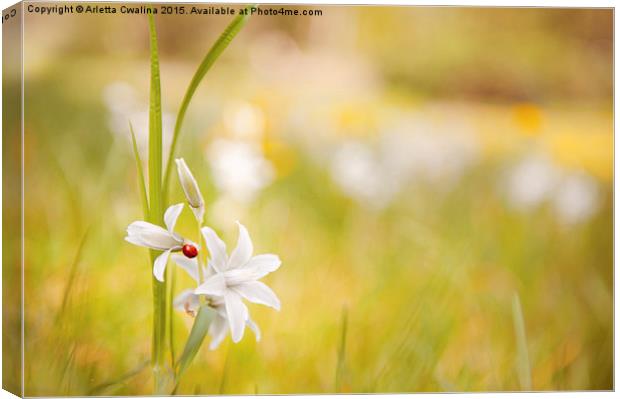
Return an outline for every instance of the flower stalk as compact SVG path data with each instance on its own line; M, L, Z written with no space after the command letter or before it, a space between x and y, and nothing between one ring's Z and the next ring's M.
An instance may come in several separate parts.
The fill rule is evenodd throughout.
M200 296L191 290L186 290L173 300L175 293L175 270L166 267L171 255L177 265L185 269L198 284L205 281L211 271L206 256L207 244L200 233L204 223L205 203L196 180L182 158L176 162L179 179L190 209L194 215L199 229L200 245L185 239L173 230L185 204L168 205L167 196L168 183L173 163L176 145L186 111L197 87L217 59L244 25L249 14L236 17L215 42L199 66L186 92L178 113L166 170L163 162L161 92L158 43L153 13L148 14L150 52L150 80L148 158L148 174L143 170L138 148L131 124L130 129L133 150L137 165L141 201L145 220L135 221L128 226L126 241L149 249L149 255L152 266L153 316L152 351L151 362L154 380L154 394L165 395L170 384L174 383L173 394L178 386L180 374L189 366L206 335L215 335L210 322L215 319L219 324L218 342L222 341L228 325L220 307L218 317L211 299L201 301ZM179 359L175 362L174 333L172 311L179 304L185 312L197 317ZM169 354L171 363L166 363Z
M157 37L153 14L148 15L150 39L150 64L151 68L149 118L149 149L148 168L149 190L149 222L158 225L162 224L163 209L162 192L162 163L163 159L162 150L162 128L160 79ZM153 277L152 281L153 287L153 330L152 353L152 363L154 375L155 393L162 393L164 388L166 324L166 283ZM153 262L159 256L155 250L151 250L150 255Z

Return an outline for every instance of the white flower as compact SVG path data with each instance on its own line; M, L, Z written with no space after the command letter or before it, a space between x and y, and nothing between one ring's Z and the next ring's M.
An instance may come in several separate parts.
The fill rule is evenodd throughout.
M208 333L211 337L209 349L214 350L218 347L225 337L230 327L227 317L225 303L223 297L216 297L206 295L207 302L216 312L215 316L209 327ZM186 312L192 316L196 315L200 307L200 295L196 294L193 289L187 289L180 293L173 301L173 305L177 310ZM181 255L173 254L172 259L176 264L187 272L197 284L200 284L198 269L198 264L196 259L189 259ZM256 337L256 341L260 341L261 336L259 328L248 315L245 321L245 325L252 329ZM204 270L207 279L213 276L214 270Z
M381 163L370 147L360 142L351 141L343 144L335 153L331 165L331 177L346 195L377 209L381 209L387 206L400 189L400 182L385 172Z
M229 257L224 243L211 228L205 226L201 230L210 253L209 267L215 272L209 276L194 290L194 294L202 294L220 299L217 306L221 307L231 331L233 342L238 342L243 338L244 328L250 319L247 307L243 302L242 298L254 303L262 304L280 310L280 301L270 288L258 280L271 272L276 270L280 267L281 261L277 255L267 254L252 256L253 246L247 230L243 225L237 222L239 229L239 237L237 245Z
M203 219L205 209L204 208L204 200L199 188L197 182L183 158L180 158L175 160L178 172L179 180L191 209L199 223L201 223Z
M185 239L173 231L175 225L184 205L181 203L169 207L164 214L164 220L167 230L161 227L145 221L135 221L128 226L125 240L133 244L155 250L163 251L163 253L156 258L154 262L153 275L160 281L164 281L164 274L168 259L172 251L181 251L184 246L197 246L190 241Z
M519 210L529 210L535 208L545 201L552 195L555 188L561 175L561 171L557 168L549 158L541 154L532 154L523 159L509 171L504 182L510 205Z
M591 218L599 209L601 204L600 191L597 183L595 179L584 172L570 174L563 178L554 197L553 201L557 215L562 223L569 225L585 221Z
M242 203L250 203L261 190L273 181L275 174L272 164L265 157L259 146L253 143L236 140L216 139L209 148L207 155L212 171L215 185L221 192Z

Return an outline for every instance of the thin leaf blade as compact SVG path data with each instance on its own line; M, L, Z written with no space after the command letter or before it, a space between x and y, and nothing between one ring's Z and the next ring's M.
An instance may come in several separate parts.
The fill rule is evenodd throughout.
M182 125L185 117L186 112L197 88L206 74L211 68L215 62L247 22L250 15L249 11L252 6L246 6L246 13L237 15L222 33L203 59L191 80L185 94L178 112L175 124L173 136L166 168L163 187L164 193L163 197L166 199L173 162L175 152Z
M516 292L513 297L512 309L513 313L513 319L516 337L517 355L515 363L517 370L520 385L522 390L528 391L532 390L531 372L528 353L525 326L520 300L518 295Z
M204 339L207 334L210 325L215 315L215 311L211 308L207 306L201 306L198 312L182 353L177 363L177 380L179 379L191 363L198 352Z
M153 14L148 15L150 43L150 90L149 113L149 157L148 161L149 185L149 221L154 224L163 225L162 176L162 126L161 103L160 72L157 34ZM153 320L152 358L155 387L155 393L163 393L166 375L165 364L166 342L166 319L167 291L165 282L159 282L153 275L152 279L153 291L153 307L154 311ZM152 249L150 253L152 262L160 254Z
M149 217L149 211L148 200L145 177L142 161L140 157L135 135L132 125L130 121L129 125L133 151L136 162L139 184L139 192L144 215L145 219Z

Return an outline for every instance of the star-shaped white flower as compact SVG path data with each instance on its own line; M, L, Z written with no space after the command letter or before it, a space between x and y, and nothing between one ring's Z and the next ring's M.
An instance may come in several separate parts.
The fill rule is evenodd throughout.
M207 302L216 312L215 316L209 328L208 333L211 337L211 341L209 347L210 350L215 350L225 338L230 327L227 318L227 314L223 297L206 296ZM173 304L174 308L195 317L200 307L200 295L194 293L194 289L187 289L182 292L174 299ZM176 264L188 273L197 284L200 284L198 269L198 263L196 259L189 259L181 255L173 254L172 259ZM261 335L259 328L248 315L245 321L245 325L252 329L256 337L256 341L260 341ZM203 274L211 277L214 272L205 269Z
M194 290L194 294L202 294L219 299L231 332L233 342L239 342L243 337L245 324L250 320L248 310L242 298L254 303L261 304L280 310L280 301L272 290L267 285L257 280L276 270L280 267L281 262L278 256L273 254L267 254L252 256L253 250L253 245L246 228L237 221L239 229L239 237L237 245L229 257L227 254L226 245L211 228L204 226L201 230L206 242L210 255L209 266L214 271Z
M163 251L154 261L153 274L160 281L164 281L164 274L168 259L171 253L177 251L181 251L184 246L190 246L197 247L195 244L174 232L175 225L184 205L181 203L169 207L165 212L164 216L164 220L167 230L161 227L145 221L135 221L128 226L125 240L133 244L151 249Z

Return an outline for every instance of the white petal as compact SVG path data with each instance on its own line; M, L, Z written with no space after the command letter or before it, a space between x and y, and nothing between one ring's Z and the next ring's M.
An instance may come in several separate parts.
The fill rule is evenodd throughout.
M194 294L192 289L187 289L182 292L176 296L173 302L173 306L176 310L188 313L191 312L195 315L198 310L200 306L200 302L198 296Z
M184 204L180 203L175 205L171 205L165 212L164 217L164 221L168 231L172 234L178 218L182 211Z
M221 296L225 294L226 288L226 283L223 274L217 273L207 278L204 283L198 286L194 291L197 294L201 294L215 296Z
M153 273L157 280L163 283L165 270L171 250L166 250L160 255L156 258L154 264Z
M247 308L237 293L227 290L224 296L228 323L229 323L233 342L237 343L243 338L245 326L245 322L248 318L248 313Z
M187 200L191 208L199 209L200 207L204 207L204 201L196 180L190 170L183 158L175 159L179 179ZM199 219L200 222L203 219Z
M143 221L137 221L130 224L127 229L128 236L126 238L127 241L131 243L153 249L162 250L166 250L176 246L182 245L182 241L173 236L169 231L159 226Z
M205 209L203 204L202 206L196 208L194 207L190 207L190 208L194 215L197 221L198 221L201 225L204 218Z
M275 293L267 286L263 283L258 281L251 281L232 287L233 290L246 299L251 302L268 306L280 311L280 302Z
M209 347L210 350L215 350L220 344L226 336L229 327L226 318L221 316L218 313L215 317L209 328L209 334L211 337L211 341Z
M256 342L260 341L261 337L261 332L257 324L250 318L248 318L248 319L246 322L247 326L253 331L256 337Z
M171 257L174 262L180 267L188 273L191 278L195 280L198 285L200 283L199 276L199 268L197 258L190 259L183 255L177 254L173 254Z
M228 265L228 270L240 267L246 264L251 258L253 251L253 245L248 232L246 228L241 223L237 222L239 229L239 236L237 246L231 254Z
M209 227L203 227L201 230L208 248L211 259L209 263L215 270L220 271L225 270L228 258L226 251L226 244L222 241L214 230Z
M125 239L128 242L135 245L144 247L148 247L148 245L141 240L138 236L126 236Z
M257 280L272 272L276 270L280 267L281 263L280 259L277 255L273 254L262 254L252 257L250 260L244 267L244 269L251 270L256 277L253 279Z

